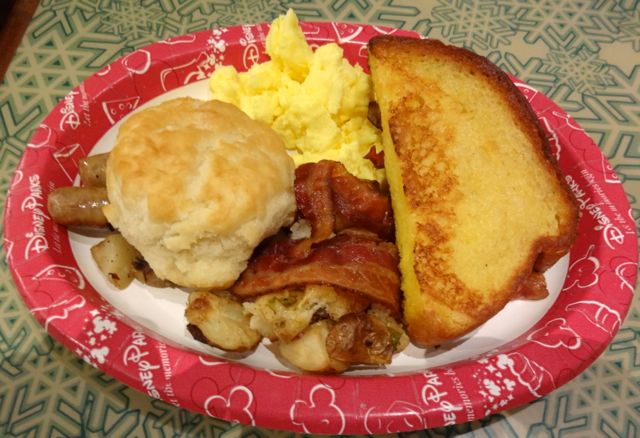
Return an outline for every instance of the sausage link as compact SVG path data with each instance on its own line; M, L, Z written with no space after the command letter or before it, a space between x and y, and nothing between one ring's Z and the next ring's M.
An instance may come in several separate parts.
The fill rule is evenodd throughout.
M102 207L108 204L107 192L106 188L98 187L64 187L53 190L49 195L48 200L48 210L53 220L60 225L67 226L108 227L108 222L102 211Z
M106 165L109 154L107 152L86 157L80 160L79 165L79 172L82 185L88 187L106 187Z

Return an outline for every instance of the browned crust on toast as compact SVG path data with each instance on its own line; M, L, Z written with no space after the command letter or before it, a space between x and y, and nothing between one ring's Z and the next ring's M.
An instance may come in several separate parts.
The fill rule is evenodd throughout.
M576 201L569 189L551 153L549 141L530 105L506 74L485 58L462 48L446 45L439 41L385 35L374 37L369 43L370 61L375 91L389 135L400 165L403 189L410 210L419 216L427 207L437 220L417 221L415 233L428 239L416 238L413 254L414 260L413 267L425 304L421 309L412 308L408 319L406 307L417 305L405 298L405 314L408 332L415 344L426 346L437 345L467 333L482 324L505 306L508 301L518 297L540 297L540 274L551 266L569 250L575 238L579 212ZM437 83L423 83L418 72L413 70L414 60L424 58L455 65L464 72L482 79L485 86L491 88L497 99L503 99L517 126L535 150L536 160L556 189L562 211L555 214L559 221L557 234L550 236L541 235L531 245L523 263L505 281L506 287L494 292L490 299L469 287L452 272L443 267L449 254L445 244L450 235L446 219L456 222L455 209L456 195L458 181L452 169L457 164L449 162L444 149L422 147L427 139L436 136L444 143L451 132L428 123L429 111L438 111L437 104L429 101L429 96L439 92ZM379 93L398 93L390 98ZM534 294L530 289L534 283L538 290ZM383 84L387 80L399 86ZM447 310L461 317L448 315ZM388 76L392 70L394 77ZM537 282L529 280L533 276Z

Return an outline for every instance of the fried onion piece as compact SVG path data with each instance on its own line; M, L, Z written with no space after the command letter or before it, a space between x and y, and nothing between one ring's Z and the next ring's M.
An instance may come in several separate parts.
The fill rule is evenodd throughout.
M385 324L380 319L365 313L357 314L348 314L340 318L333 326L329 332L326 342L327 354L333 359L348 363L372 365L390 364L394 348L391 336Z
M374 303L368 311L367 310L368 315L375 317L385 324L389 333L394 350L394 352L399 352L405 349L409 345L410 341L408 336L406 333L402 324L392 317L389 311L386 307Z
M188 304L185 313L188 323L187 327L189 331L196 340L227 351L242 352L254 349L263 337L249 326L249 316L246 315L240 302L227 292L194 291L189 294Z
M290 342L284 343L277 343L272 346L279 354L291 364L304 371L319 373L338 373L346 371L349 367L349 363L343 362L330 357L327 351L326 344L327 337L334 323L329 320L320 320L311 325L304 331L302 335Z

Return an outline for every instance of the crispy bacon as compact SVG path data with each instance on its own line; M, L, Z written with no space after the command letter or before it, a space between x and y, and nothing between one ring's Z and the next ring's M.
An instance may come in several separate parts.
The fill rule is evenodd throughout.
M543 274L539 272L534 271L527 278L523 283L520 288L519 294L521 298L525 299L534 300L542 299L546 298L549 294L547 287L545 278Z
M381 240L377 235L368 231L349 229L338 233L334 237L315 243L307 252L300 252L297 247L306 242L292 240L282 234L271 239L258 249L248 266L231 290L236 294L243 297L258 295L290 287L308 284L324 284L358 293L389 308L396 317L400 312L398 257L397 250L394 244Z
M374 166L375 168L380 169L384 169L384 151L378 152L373 145L368 152L364 157L370 161Z
M394 234L394 224L389 195L383 194L375 181L362 180L350 174L340 162L324 160L317 163L309 163L301 165L296 169L295 192L299 215L308 220L311 224L312 231L309 245L327 238L334 232L349 228L361 228L378 234L382 239L392 241Z
M382 129L381 112L380 108L377 102L371 101L368 106L368 113L367 117L370 123L379 129Z
M247 268L231 290L239 296L248 297L309 284L323 284L357 293L385 306L396 316L400 314L398 256L396 247L391 241L394 235L394 225L389 196L382 193L376 182L361 180L350 174L341 163L325 160L318 163L304 164L296 169L295 192L299 215L311 224L311 236L306 239L294 240L284 234L273 237L262 244L255 252Z

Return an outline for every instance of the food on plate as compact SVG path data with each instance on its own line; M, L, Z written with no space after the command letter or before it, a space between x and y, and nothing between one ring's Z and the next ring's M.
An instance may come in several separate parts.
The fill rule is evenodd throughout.
M108 204L108 198L106 188L102 187L61 187L52 191L47 198L47 204L48 210L53 220L59 224L68 227L95 227L99 228L108 226L108 222L101 209Z
M382 180L385 174L364 157L371 148L380 148L380 132L369 121L367 117L371 94L370 77L358 66L352 66L343 56L343 50L335 43L324 44L313 51L306 41L293 10L289 10L286 15L276 18L271 25L266 41L266 53L271 57L269 61L253 65L247 72L237 72L233 66L218 67L210 77L209 84L214 98L235 104L252 118L266 122L283 137L286 146L291 152L296 165L328 159L342 162L351 174L361 178Z
M297 205L301 216L311 224L311 242L317 241L327 238L333 230L338 231L348 228L362 228L372 231L385 240L394 240L394 223L390 200L387 192L382 192L378 183L374 181L362 180L350 174L342 163L326 160L322 160L317 163L300 165L296 170L295 192Z
M99 243L91 247L91 253L93 258L101 271L106 274L110 282L120 289L126 288L133 280L136 276L136 271L134 267L135 260L141 257L140 253L124 239L120 233L114 233L107 236Z
M346 371L350 365L331 357L326 347L331 325L330 320L320 320L312 325L302 334L297 338L289 342L279 346L278 354L287 361L300 369L308 372L325 373L329 373L333 372L338 373Z
M408 338L400 324L387 313L385 309L373 306L366 312L350 312L335 320L327 318L313 323L301 334L289 342L274 343L276 353L289 363L304 371L327 373L344 372L355 364L374 366L389 364L393 354L404 349L408 344Z
M80 179L85 187L106 187L106 166L109 153L101 153L82 158L78 164L78 168Z
M281 340L286 342L290 342L300 335L312 322L314 318L318 318L318 312L324 313L329 319L336 320L347 314L354 312L358 313L364 311L368 306L368 299L357 294L344 291L338 292L332 286L316 284L312 284L299 288L285 288L273 293L259 295L254 300L245 302L244 306L251 317L251 325L257 329L263 336L273 341Z
M189 294L187 308L185 312L185 316L189 322L187 326L189 331L196 340L227 351L238 352L243 352L253 350L261 340L263 335L249 326L250 317L244 310L242 305L236 296L224 291L213 292L205 291L194 291Z
M158 278L154 271L150 267L139 252L118 232L112 232L105 236L103 240L91 247L90 251L93 259L100 270L113 285L119 289L124 289L129 286L134 279L136 279L144 284L156 287L169 287L174 285L166 280Z
M245 297L273 291L296 284L317 283L333 285L356 292L387 305L394 311L399 310L399 290L400 280L397 271L398 260L395 245L390 242L383 241L374 234L365 230L349 229L340 232L333 237L316 243L306 252L299 251L299 246L306 247L308 242L291 239L287 236L281 235L267 241L251 260L250 264L231 289L236 295Z
M575 236L578 210L550 155L548 143L534 113L506 75L482 56L435 41L388 36L374 37L369 44L372 78L343 59L342 50L333 43L310 49L292 11L273 21L265 46L271 59L241 74L231 66L218 68L208 82L215 100L175 99L134 113L121 125L113 151L89 157L79 164L81 187L56 189L48 199L53 219L66 226L108 226L111 231L90 253L111 283L123 290L134 280L158 287L181 287L188 295L185 312L186 328L194 339L225 351L249 354L266 338L265 344L282 362L301 371L330 373L389 364L410 342L429 348L463 336L493 316L512 298L536 299L548 295L543 272L567 252Z
M106 176L109 204L102 209L109 222L136 248L158 277L184 287L222 289L231 285L245 268L252 251L265 238L292 222L296 208L293 190L294 165L278 135L263 122L254 121L233 105L217 101L202 101L190 98L177 98L133 114L120 128L115 145L108 158Z
M79 161L79 178L80 186L62 187L54 189L49 195L47 200L49 213L54 221L58 224L75 229L101 233L107 233L100 242L91 247L91 255L100 270L111 284L119 289L126 289L135 278L144 284L156 287L165 287L174 286L171 282L159 278L137 250L118 232L113 230L101 209L108 204L108 199L106 187L106 164L109 154L105 153L85 157Z
M395 313L399 315L400 297L399 293L400 281L397 269L398 259L395 245L381 239L373 233L359 229L348 229L339 232L333 237L314 243L308 251L299 251L300 247L307 248L306 239L294 240L285 235L279 235L269 240L256 252L249 265L231 289L237 296L248 297L300 284L314 283L331 285L355 292L386 305Z
M108 204L108 198L106 188L106 163L109 153L103 153L82 158L78 164L79 175L81 186L62 187L54 189L48 197L48 210L55 222L66 227L108 228L108 221L102 211L102 207Z
M311 229L307 238L292 238L285 234L279 234L264 242L254 254L247 268L230 290L240 296L251 296L298 284L319 283L332 285L359 293L386 305L399 315L399 281L397 252L393 241L393 221L391 205L388 194L383 193L376 182L359 179L349 174L341 163L325 160L316 163L307 163L297 168L294 186L299 219L304 220Z
M270 349L288 363L304 371L323 372L341 372L354 365L377 366L390 363L393 354L405 348L408 340L401 323L398 257L393 240L393 220L388 194L383 193L376 182L359 179L349 174L341 163L324 160L318 163L307 163L296 169L295 189L298 212L298 224L305 221L306 232L287 230L265 240L255 251L247 268L229 290L234 294L220 307L237 306L236 301L241 300L249 318L239 330L234 326L235 333L248 333L252 329L271 341ZM197 338L213 345L219 345L215 338L209 338L202 326L205 320L190 301L186 314L190 330L198 329ZM251 345L251 340L246 338L243 345ZM370 217L379 218L379 222L372 221ZM224 298L216 295L216 301Z
M575 237L578 212L575 202L550 155L548 141L528 103L505 74L483 57L436 41L379 35L369 42L369 58L376 101L380 105L386 170L395 218L404 296L403 309L408 332L413 342L422 346L434 346L466 334L493 316L510 300L520 296L535 295L535 291L522 290L523 285L539 288L543 272L568 251Z
M277 292L260 295L256 298L241 303L236 295L225 292L215 292L199 291L191 293L185 315L188 321L188 328L196 340L231 352L245 352L255 348L263 337L270 340L269 348L290 365L305 371L329 373L345 371L355 364L375 366L391 363L392 354L405 348L409 341L400 322L393 318L385 307L371 302L367 298L351 292L320 284L310 284L306 286L284 289Z

